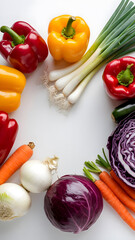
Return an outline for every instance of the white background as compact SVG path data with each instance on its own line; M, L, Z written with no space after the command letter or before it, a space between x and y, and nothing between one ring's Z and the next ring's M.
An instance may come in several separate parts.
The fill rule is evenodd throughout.
M18 110L9 115L16 119L19 125L19 131L14 145L12 149L11 153L22 144L26 144L30 141L34 141L36 145L32 159L44 160L48 156L55 154L60 158L58 172L59 177L65 174L83 174L83 165L84 161L95 160L97 154L101 153L102 146L106 148L107 138L116 127L111 118L111 112L120 102L112 101L106 94L103 85L102 78L103 68L99 71L88 86L78 103L66 114L61 113L53 106L49 104L47 91L42 84L41 77L44 73L45 67L54 65L50 54L46 61L40 65L35 72L27 76L27 83L22 95L21 104ZM31 194L32 200L32 206L28 214L21 218L8 222L0 222L0 240L13 240L15 239L22 240L26 239L33 240L41 239L39 240L50 239L65 240L69 239L74 240L85 240L89 239L102 240L131 240L135 238L135 233L126 225L109 205L104 202L104 207L101 215L95 224L88 230L78 235L70 233L65 233L53 227L44 214L43 205L45 192L41 194ZM44 39L47 40L47 31L49 22L53 17L64 14L69 14L83 17L89 26L91 31L90 44L91 45L104 25L115 9L119 1L115 0L93 0L95 1L85 0L81 1L75 0L70 0L66 1L60 0L51 0L47 1L41 0L25 0L21 1L13 0L0 0L1 5L0 24L11 26L15 21L22 20L27 22L37 29ZM19 172L18 172L8 180L14 182L19 183ZM0 64L7 65L4 59L0 57ZM1 32L0 38L3 37Z

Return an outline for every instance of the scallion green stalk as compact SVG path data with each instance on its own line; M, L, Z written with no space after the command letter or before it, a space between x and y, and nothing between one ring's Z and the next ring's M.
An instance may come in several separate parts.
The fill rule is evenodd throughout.
M128 4L129 0L122 0L116 9L113 14L104 27L98 36L94 43L90 48L84 55L81 60L76 63L73 64L69 66L64 69L56 70L50 72L49 75L49 79L50 81L54 81L70 73L76 69L89 59L90 57L95 51L106 36L107 36L108 32L105 31L113 28L111 28L112 23L118 19L122 14L122 12L124 12L125 7L130 4L131 4L131 6L126 8L129 9L131 8L133 3L131 2Z
M62 92L65 97L72 105L77 101L87 85L98 70L107 62L111 59L118 56L122 56L126 53L134 51L135 39L135 7L133 2L128 0L122 0L107 23L106 24L98 36L96 40L80 61L64 69L54 71L50 72L49 77L50 81L55 81L54 85L58 92Z
M77 87L68 97L69 98L67 98L70 104L75 104L79 99L81 95L90 81L93 77L104 65L110 61L112 61L112 60L123 56L124 55L131 53L135 51L135 48L131 48L133 47L129 48L128 49L124 51L124 48L122 52L121 49L118 51L113 55L109 58L105 60L100 64L91 72L83 79ZM130 45L128 46L130 47Z

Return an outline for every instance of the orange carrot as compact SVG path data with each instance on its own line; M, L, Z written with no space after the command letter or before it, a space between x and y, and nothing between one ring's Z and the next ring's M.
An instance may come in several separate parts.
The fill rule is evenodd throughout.
M118 183L131 198L135 199L135 190L126 184L118 177L117 176L114 171L113 171L106 155L104 149L102 149L102 150L104 157L103 159L100 155L97 155L96 163L98 164L109 171L111 176L112 176L114 180Z
M93 162L87 161L89 162L85 162L85 164L89 169L90 172L94 172L99 174L99 178L107 185L118 198L121 202L131 210L134 212L135 212L135 203L133 199L128 195L114 179L105 171L101 171L100 168L98 168L96 164Z
M100 173L99 176L102 181L107 185L118 198L121 202L131 210L135 212L135 203L132 198L128 197L130 196L128 195L127 194L120 186L107 172L104 171Z
M0 169L0 184L2 184L6 182L22 165L28 160L29 160L33 153L34 143L31 142L27 145L23 145L18 148L8 159L2 166Z
M97 180L96 179L95 184L99 189L101 192L103 197L112 207L126 223L134 230L135 230L135 220L131 214L130 214L126 208L120 201L108 186L101 180Z
M135 219L133 217L126 208L121 202L118 198L108 186L101 180L96 180L90 172L89 170L84 167L83 170L86 176L87 177L92 181L93 181L100 191L103 197L108 203L119 215L134 231L135 229Z
M126 184L118 177L117 176L113 170L112 171L111 169L110 174L113 178L125 191L131 198L135 199L135 189L134 189L130 187Z

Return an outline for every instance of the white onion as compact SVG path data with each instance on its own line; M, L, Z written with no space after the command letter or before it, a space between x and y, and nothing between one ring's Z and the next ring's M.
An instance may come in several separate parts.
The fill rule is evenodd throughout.
M5 221L14 219L14 218L22 216L26 214L29 209L31 205L31 199L27 191L22 187L17 184L13 183L5 183L1 185L0 186L0 220L1 220Z
M52 158L49 158L45 161L43 162L39 160L30 160L28 161L24 164L23 165L20 170L20 180L23 187L29 191L33 193L38 193L43 192L49 188L49 187L52 183L52 170L56 170L57 168L57 162L58 158L56 157Z

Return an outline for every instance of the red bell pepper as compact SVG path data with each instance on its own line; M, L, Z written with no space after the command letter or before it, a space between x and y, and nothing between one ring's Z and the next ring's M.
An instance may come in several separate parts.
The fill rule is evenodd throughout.
M134 57L126 56L120 59L116 59L107 64L103 73L103 80L105 84L106 89L108 94L111 98L123 100L121 99L128 99L135 98L135 59Z
M9 118L7 113L2 111L0 111L0 165L5 161L14 143L18 130L18 125L16 121L17 120L11 119Z
M33 71L37 68L38 63L44 61L48 55L48 48L46 43L43 38L42 38L34 28L27 23L22 21L17 21L19 22L14 23L12 27L10 28L6 26L1 26L0 31L4 33L3 38L3 39L0 43L0 53L11 65L24 73L29 73Z

